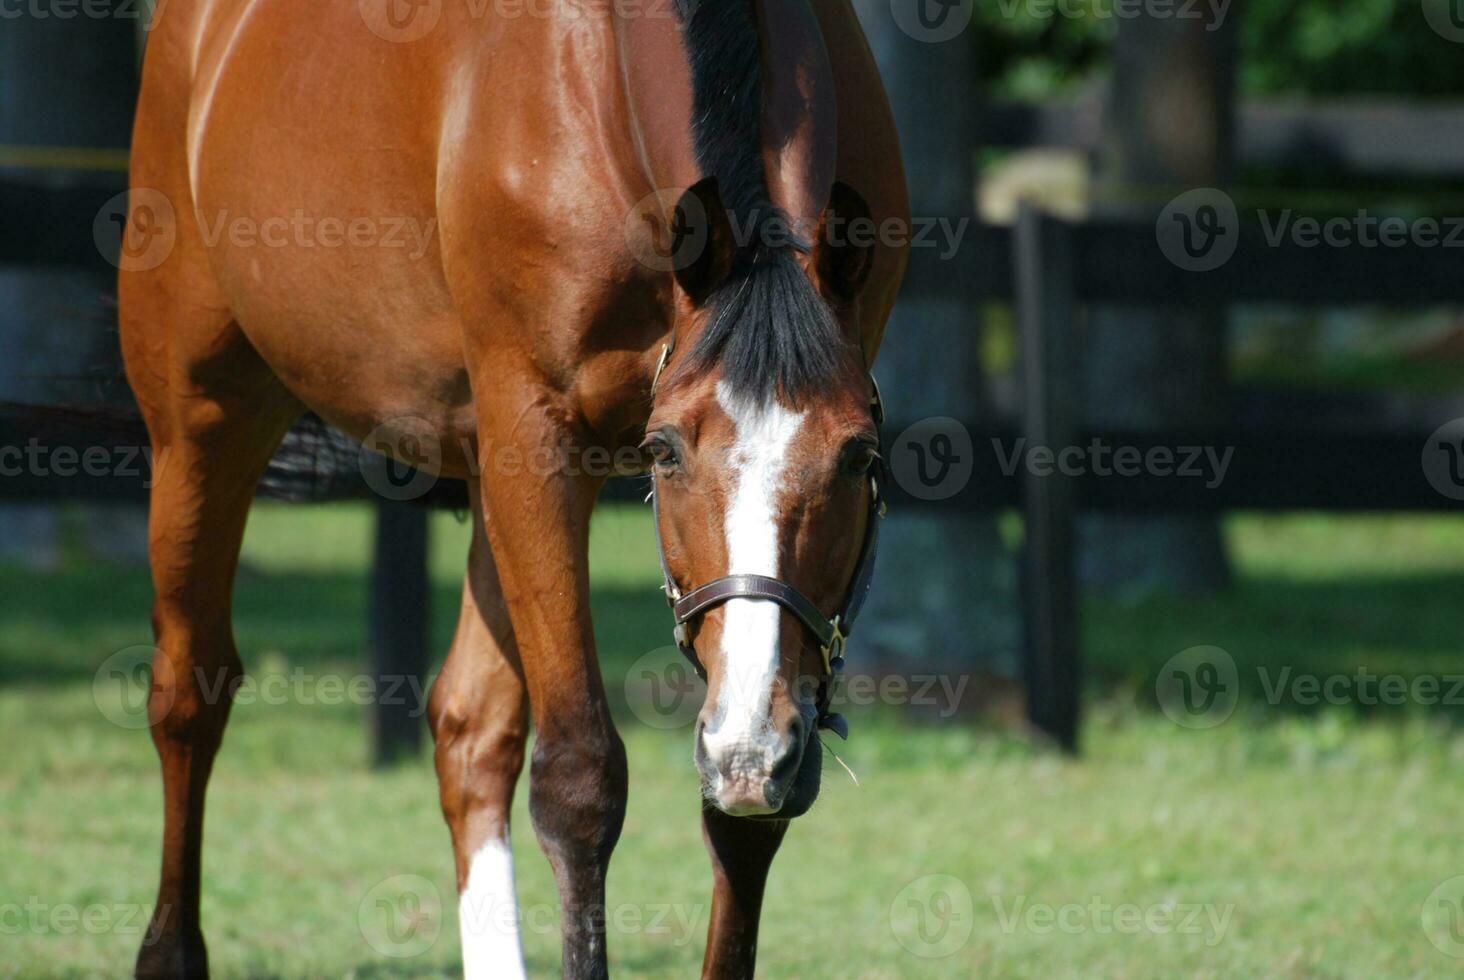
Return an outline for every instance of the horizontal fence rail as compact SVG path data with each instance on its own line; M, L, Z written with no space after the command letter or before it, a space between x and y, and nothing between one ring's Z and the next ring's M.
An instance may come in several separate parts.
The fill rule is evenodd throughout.
M1175 263L1159 244L1159 227L1175 216L1098 215L1079 224L1064 224L1063 234L1072 236L1074 291L1081 302L1142 306L1266 302L1312 306L1369 304L1408 307L1464 302L1464 213L1431 219L1440 226L1432 244L1411 239L1398 244L1380 244L1377 230L1358 235L1347 246L1297 238L1294 224L1306 214L1258 213L1243 208L1219 232L1218 246L1234 252L1211 272L1193 272ZM0 214L6 215L6 232L0 235L0 265L96 265L114 261L100 251L95 226L100 210L124 185L112 175L86 173L56 186L43 180L0 175ZM902 295L1010 301L1015 298L1012 227L982 223L968 217L945 219L951 228L959 228L956 244L914 248ZM1364 220L1375 222L1408 220L1373 210ZM1357 215L1316 216L1320 222L1336 216L1347 222ZM917 216L917 225L934 217Z
M1069 471L1078 509L1116 513L1219 513L1232 510L1413 511L1456 512L1464 504L1439 493L1429 482L1421 463L1432 430L1343 431L1302 424L1137 431L1079 429L1071 442L1049 447L1013 422L966 424L973 456L969 480L939 501L916 495L896 481L887 490L892 507L987 512L1022 507L1027 479ZM42 502L60 499L145 501L153 465L136 438L101 433L82 427L42 426L10 416L0 407L0 500ZM260 496L318 502L383 499L359 471L337 471L315 491L280 493L265 487ZM459 509L467 507L466 486L456 479L432 480L412 502L429 507ZM619 477L608 480L601 499L613 502L644 502L648 486L645 477ZM897 442L906 427L895 419L885 429L891 457L910 450ZM414 483L409 472L399 478L400 484Z
M1079 302L1120 306L1186 306L1197 304L1271 303L1304 306L1372 305L1414 307L1464 303L1464 214L1444 219L1437 245L1413 241L1395 245L1368 245L1362 239L1347 245L1307 244L1293 233L1296 216L1242 214L1220 234L1235 237L1234 253L1213 271L1197 272L1183 268L1166 255L1159 241L1160 215L1147 219L1097 217L1076 225L1049 218L1072 244L1072 291ZM901 298L939 296L1008 301L1014 300L1013 231L1008 226L968 223L959 248L951 257L914 252ZM1457 235L1456 243L1445 244L1446 237Z
M1348 101L1246 101L1240 105L1237 122L1237 155L1242 165L1286 170L1327 171L1339 174L1415 178L1452 178L1464 175L1464 104L1433 105L1379 99ZM1050 146L1097 151L1103 138L1103 109L1096 100L1040 103L996 100L984 106L979 134L986 146L1016 148Z
M1464 250L1413 243L1394 247L1306 247L1285 236L1274 243L1257 222L1235 224L1235 252L1225 263L1208 272L1187 271L1171 261L1159 244L1157 219L1099 219L1079 224L1036 215L1042 242L1053 242L1064 257L1062 270L1041 267L1043 252L1030 253L1027 303L1054 302L1069 312L1094 304L1146 306L1255 302L1339 305L1366 303L1412 307L1464 302ZM1355 426L1314 425L1273 412L1263 425L1240 397L1230 415L1246 421L1197 431L1127 432L1086 430L1078 419L1076 445L1134 449L1147 461L1152 452L1198 448L1230 452L1225 476L1215 487L1195 478L1143 471L1127 476L1086 471L1073 476L1073 500L1082 509L1143 512L1249 509L1410 510L1452 509L1457 503L1432 490L1418 464L1432 427L1360 430ZM141 498L146 492L147 468L141 456L127 457L147 440L134 421L132 432L87 431L75 413L63 413L37 431L35 420L0 407L0 447L22 447L35 438L73 465L39 469L0 457L0 498L42 500L59 496ZM1015 232L1009 227L970 223L955 255L944 260L931 251L915 252L901 297L1012 300L1016 285ZM1019 419L966 421L974 452L971 477L957 493L935 502L891 488L896 503L988 511L1022 505L1032 440ZM88 175L82 184L39 193L58 195L69 218L38 221L45 209L31 202L29 225L39 229L27 245L50 257L76 253L75 229L85 215L86 247L100 260L92 240L89 210L111 190ZM298 499L364 499L373 496L348 447L317 474L293 474L288 481L305 486L283 495ZM466 491L454 481L436 480L419 502L444 507L465 507ZM622 501L644 497L643 480L610 480L605 497ZM86 465L89 450L96 459L99 446L111 469ZM897 420L886 427L891 441L906 428ZM17 186L0 181L0 204ZM1065 312L1063 329L1076 329L1073 313Z

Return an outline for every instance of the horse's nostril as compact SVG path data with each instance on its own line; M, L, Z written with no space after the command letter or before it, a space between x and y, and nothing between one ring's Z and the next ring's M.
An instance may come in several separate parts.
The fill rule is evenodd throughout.
M783 786L790 782L796 774L800 765L804 746L802 739L797 737L795 730L795 737L782 756L774 766L769 776L772 783L776 786Z

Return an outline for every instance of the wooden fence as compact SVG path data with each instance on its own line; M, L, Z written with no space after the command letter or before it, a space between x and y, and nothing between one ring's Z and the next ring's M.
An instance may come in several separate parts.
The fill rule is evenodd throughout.
M1364 101L1321 102L1309 100L1255 101L1242 104L1238 114L1236 152L1240 165L1269 169L1397 178L1457 178L1464 170L1464 107L1450 104L1431 105L1381 98ZM996 101L984 106L980 138L987 147L1055 146L1092 151L1099 149L1104 129L1103 108L1096 100L1046 103Z
M931 505L896 491L895 506L939 506L984 510L1021 507L1026 526L1022 594L1029 712L1034 723L1065 746L1076 746L1082 673L1074 560L1076 517L1086 509L1137 512L1223 511L1235 509L1452 510L1461 506L1429 485L1420 462L1429 429L1338 430L1301 419L1231 424L1201 431L1121 432L1085 428L1079 409L1082 318L1089 305L1198 307L1253 302L1331 306L1365 304L1411 307L1464 303L1464 251L1412 242L1393 247L1305 247L1289 240L1269 242L1256 222L1241 222L1234 257L1212 272L1188 272L1167 259L1158 244L1154 215L1071 224L1026 207L1014 228L973 224L950 261L915 265L904 295L944 293L952 281L975 282L982 298L1016 304L1021 342L1022 413L1010 420L967 420L977 452L968 486L950 500ZM1439 176L1464 170L1464 110L1360 107L1323 110L1257 106L1244 112L1242 141L1248 157L1285 164L1303 148L1352 170ZM0 241L0 265L84 265L99 262L91 228L100 205L123 187L120 174L104 169L60 174L4 168L0 158L0 211L7 219ZM371 648L374 669L383 674L424 673L427 661L426 521L420 507L379 502ZM1100 443L1139 448L1191 445L1234 448L1231 466L1219 486L1147 474L1125 477L1043 475L1000 465L1002 453L981 451L995 441L1010 448L1018 441L1055 448ZM1074 107L993 107L988 114L994 143L1055 142L1085 145L1091 125ZM53 500L63 496L142 499L142 478L21 475L0 480L0 498ZM385 760L415 749L422 731L405 707L380 705L373 723L376 758ZM103 432L64 431L47 432L48 444L107 445L115 438ZM36 433L0 415L0 446L22 444ZM364 480L336 486L332 495L370 498ZM634 487L612 480L606 496L632 500ZM1408 141L1396 143L1376 139L1379 125ZM436 500L462 499L449 488ZM890 436L905 428L893 419Z

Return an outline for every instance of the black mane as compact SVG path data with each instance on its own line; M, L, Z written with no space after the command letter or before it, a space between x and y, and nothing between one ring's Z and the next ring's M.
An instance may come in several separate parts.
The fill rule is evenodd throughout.
M720 362L726 382L737 392L764 400L778 393L792 400L826 382L835 373L845 344L835 317L802 270L794 254L812 247L792 234L787 217L771 202L761 153L762 83L760 41L755 0L676 0L693 81L693 135L696 158L705 176L715 176L720 196L737 237L737 252L729 279L710 297L708 322L684 361L687 371L704 370Z

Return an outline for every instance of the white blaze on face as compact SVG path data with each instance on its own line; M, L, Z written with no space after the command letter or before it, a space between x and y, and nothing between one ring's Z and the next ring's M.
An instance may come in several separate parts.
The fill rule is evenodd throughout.
M521 980L526 976L520 940L511 849L506 838L488 840L471 859L467 884L460 897L459 911L464 977L468 980Z
M732 599L722 606L721 652L724 666L714 715L703 733L703 745L720 774L764 778L778 757L782 740L769 723L770 695L780 660L779 635L781 608L770 600ZM724 520L729 566L726 573L779 577L779 516L777 502L782 491L789 450L806 416L792 412L774 402L755 404L734 394L723 382L715 390L719 404L736 427L736 441L729 460L735 482Z

